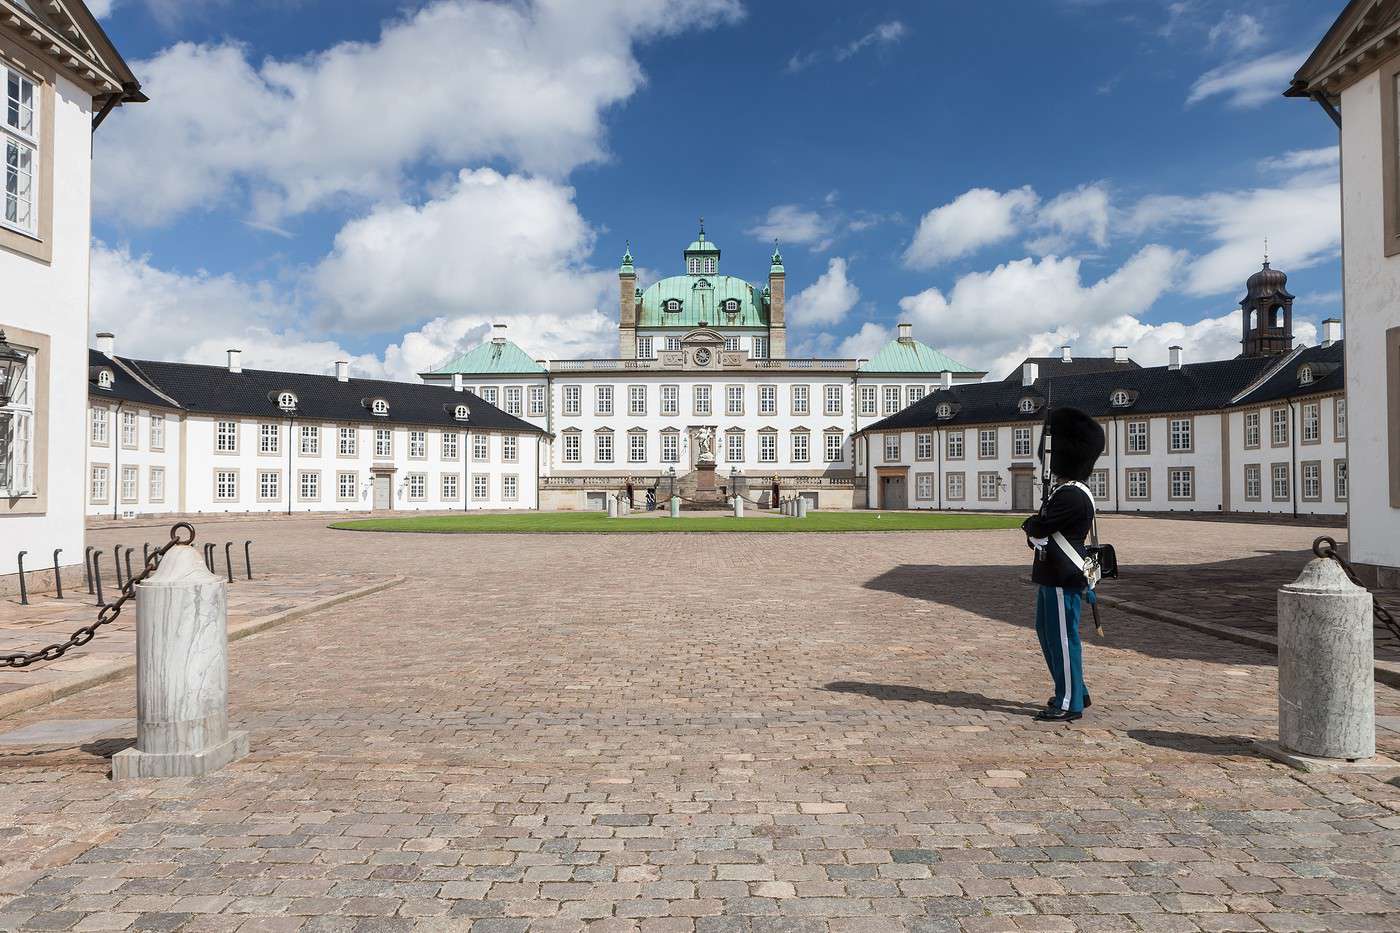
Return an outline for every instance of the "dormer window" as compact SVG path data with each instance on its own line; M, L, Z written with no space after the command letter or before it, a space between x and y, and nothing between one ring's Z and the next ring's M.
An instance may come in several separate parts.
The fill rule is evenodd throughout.
M1314 379L1314 372L1312 366L1305 364L1298 369L1298 381L1299 385L1309 385L1313 383Z
M715 274L717 270L717 260L711 256L704 259L704 272L707 274Z
M697 257L691 257L688 261L688 270L689 274L696 275L701 274L701 260Z
M104 369L99 371L97 380L99 388L104 389L111 389L113 382L113 373L109 370Z
M460 404L454 408L454 418L459 421L468 421L469 413L468 405Z
M941 419L946 419L952 417L952 405L946 402L938 403L936 410L937 417Z
M374 399L371 404L371 411L374 416L386 417L389 413L389 406L386 400L382 399Z
M730 298L723 303L723 311L728 314L737 314L740 309L739 300Z
M1034 413L1036 406L1035 399L1027 397L1020 400L1018 404L1018 409L1021 413L1025 414Z
M667 299L664 304L664 311L672 313L679 313L682 309L682 302L678 299Z
M1130 396L1126 391L1121 389L1113 391L1110 398L1110 403L1111 407L1119 408L1128 406L1130 402Z
M297 406L297 398L295 394L289 391L283 391L278 394L277 400L278 408L285 412L291 412L296 410Z

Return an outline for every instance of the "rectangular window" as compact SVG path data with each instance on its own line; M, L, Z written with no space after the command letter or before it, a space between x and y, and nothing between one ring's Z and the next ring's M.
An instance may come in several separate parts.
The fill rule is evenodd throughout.
M925 388L921 385L911 385L906 388L906 398L907 402L906 407L914 404L922 399L925 394Z
M124 411L121 414L121 443L123 448L134 449L138 447L138 422L136 412Z
M875 416L877 413L877 391L875 386L861 386L859 389L859 401L858 414L861 416Z
M517 435L502 435L501 439L502 451L502 460L506 462L513 462L518 461L519 439Z
M90 471L90 501L94 504L106 504L108 500L109 468L104 465L92 465Z
M674 416L679 414L679 385L662 385L660 389L660 414L664 416Z
M599 385L595 387L595 414L602 416L609 416L613 414L613 387L610 385Z
M934 458L933 435L931 432L920 432L916 434L916 460L930 460Z
M1301 492L1302 499L1306 501L1320 501L1322 498L1321 461L1305 461L1300 464L1302 485Z
M340 427L337 431L337 451L339 456L353 457L357 455L357 430L352 427Z
M531 386L528 390L529 415L532 417L544 417L546 413L545 404L545 386Z
M744 408L744 391L742 386L734 385L726 386L725 398L726 396L726 414L731 415L742 415Z
M1149 423L1145 421L1130 421L1126 423L1127 452L1135 454L1140 453L1147 453L1149 449Z
M234 470L218 470L215 474L215 500L220 501L235 501L238 497L238 473Z
M563 434L563 462L576 463L581 462L581 435L576 432Z
M741 463L744 458L744 433L740 431L731 431L726 436L726 461L732 463Z
M1320 403L1315 401L1302 404L1302 412L1301 439L1302 443L1320 443L1321 431L1321 423Z
M393 436L392 429L375 429L374 440L374 454L376 458L393 459Z
M509 414L518 417L523 414L523 392L522 387L516 386L509 386L504 389L505 404L504 409Z
M1169 420L1169 449L1173 452L1190 452L1193 448L1192 420L1188 418Z
M636 358L642 360L649 360L655 358L653 347L653 338L650 336L639 336L636 340Z
M1271 466L1271 483L1272 497L1274 501L1288 501L1290 492L1288 463L1276 463Z
M964 458L964 432L960 430L947 432L946 441L946 457L951 460L960 460Z
M1259 501L1262 497L1262 472L1259 464L1246 464L1244 468L1245 499L1249 501Z
M425 431L413 430L408 431L408 455L409 459L426 459L427 455L427 436Z
M1261 440L1260 427L1260 414L1257 410L1244 413L1244 445L1246 449L1257 449L1260 445Z
M643 385L633 385L628 388L629 400L629 415L636 416L644 416L647 412L647 387Z
M1169 492L1169 498L1173 500L1190 500L1194 498L1194 468L1172 468L1168 470Z
M682 347L681 337L677 336L666 336L664 339L664 349L667 351L680 351Z
M843 387L839 385L826 385L824 389L824 414L829 415L841 415L843 410Z
M1335 500L1340 501L1347 501L1349 488L1347 460L1343 459L1334 460L1334 480Z
M791 390L791 406L793 415L806 416L810 414L810 394L808 385L792 385Z
M356 473L342 471L337 474L337 500L342 501L353 501L357 498L358 486L358 477Z
M6 119L0 132L5 148L4 222L26 233L34 233L37 229L36 197L34 179L38 163L38 122L36 85L27 77L14 70L0 66L6 77L7 91Z
M280 425L273 423L259 423L259 454L278 454L280 447Z
M674 431L664 431L661 436L661 462L666 463L679 463L679 434Z
M95 407L90 410L90 439L93 444L104 445L108 444L109 429L108 409Z
M830 463L842 462L843 458L844 437L840 431L827 431L824 435L825 462Z
M581 414L581 387L577 385L565 385L563 388L563 414L566 416L577 416Z
M759 415L772 415L776 414L777 408L776 400L777 394L777 387L774 385L760 385L758 390L759 396Z
M299 475L299 499L306 501L317 501L320 497L320 473L315 471L301 471ZM422 474L409 474L413 476Z
M711 387L708 385L697 385L693 387L693 400L694 414L707 416L711 414Z
M409 473L406 478L407 482L407 496L410 501L422 501L427 499L427 478L426 474L420 473Z
M998 439L998 433L996 429L979 429L978 454L979 459L993 459L997 457Z
M724 336L724 350L730 352L737 352L740 348L740 338L734 335Z
M280 500L280 474L276 471L258 471L258 500L265 502L274 502Z
M951 472L945 474L946 488L946 496L949 500L960 501L965 498L965 475L961 472Z
M518 476L513 474L506 474L502 476L502 498L507 501L513 501L518 499Z
M601 432L595 435L595 460L599 463L609 463L613 462L613 437L611 433Z
M752 340L751 359L769 359L769 338L765 336L754 336Z
M1130 500L1146 500L1150 498L1150 469L1131 469L1126 471L1126 483L1127 489L1126 498Z
M164 501L165 491L165 467L151 467L148 476L148 493L150 501L154 503L160 503Z
M158 414L152 414L150 417L150 446L152 450L159 451L163 451L165 446L165 426L166 420L164 415Z
M483 400L494 406L498 403L498 389L493 386L482 386L480 395Z
M1334 439L1339 441L1347 439L1347 401L1345 397L1336 397L1334 401Z
M915 474L915 493L916 499L923 500L929 500L934 498L934 483L935 475L932 473L925 472Z
M777 436L776 432L770 431L766 431L759 434L760 447L759 450L759 462L771 463L777 461Z
M472 459L475 461L487 461L489 458L489 435L482 433L477 433L472 435Z
M472 494L472 498L476 500L485 500L489 498L489 474L473 474L472 479L473 487Z
M1271 416L1271 445L1275 447L1287 445L1289 440L1288 412L1286 408L1273 409Z
M216 452L235 453L238 449L238 423L234 421L218 421L216 427Z
M320 456L321 430L319 426L311 425L302 425L300 429L300 453L304 456Z
M644 463L647 459L647 436L645 432L638 431L628 433L628 463Z
M805 463L810 461L810 436L806 431L794 432L791 436L791 455L793 462Z
M456 500L458 497L458 475L453 473L443 473L440 478L440 485L441 499L448 501Z
M132 465L122 466L121 479L121 499L123 503L136 503L139 498L139 467Z
M982 501L995 501L998 497L999 477L995 472L978 472L978 498Z
M1094 470L1089 476L1087 484L1092 496L1096 500L1107 500L1109 496L1109 478L1107 470Z
M1032 455L1032 429L1028 427L1015 427L1013 431L1013 457L1027 458Z
M898 433L888 433L883 435L883 443L884 463L898 462L901 458L901 441L902 435Z
M902 395L901 387L897 386L885 386L883 392L884 403L883 412L886 415L897 413L902 407L901 401Z
M459 433L454 431L443 432L441 436L441 458L445 460L457 460L459 453Z

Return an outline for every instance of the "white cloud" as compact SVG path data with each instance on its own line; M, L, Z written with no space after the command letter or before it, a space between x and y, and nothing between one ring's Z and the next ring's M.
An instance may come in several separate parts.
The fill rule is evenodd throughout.
M912 242L904 253L904 264L910 268L927 269L970 254L981 248L1014 237L1038 202L1038 197L1029 186L1004 192L983 188L971 189L949 203L929 211L921 220Z
M588 4L551 0L503 4L472 0L439 0L386 24L375 42L346 42L314 55L254 64L240 45L179 43L134 66L159 106L134 108L97 136L95 195L100 209L138 224L159 224L189 210L234 203L252 203L256 219L266 222L343 199L376 200L394 196L404 184L405 171L420 163L457 166L497 159L533 172L557 175L605 157L603 112L632 95L646 79L633 53L634 43L694 27L732 22L743 14L738 0L597 0ZM410 101L396 75L431 74L434 80L415 84ZM148 184L149 153L162 153L161 185Z
M855 305L859 299L860 292L847 275L847 261L841 257L834 257L829 260L827 270L811 285L794 295L787 304L786 315L791 326L796 328L837 325Z
M1283 52L1218 67L1202 75L1193 83L1186 101L1188 107L1213 97L1223 97L1227 106L1235 108L1251 108L1279 98L1299 66L1306 56L1306 52Z
M1028 244L1033 251L1043 254L1063 251L1079 239L1087 239L1100 248L1106 247L1108 240L1110 197L1106 188L1101 182L1082 186L1072 191L1064 192L1042 206L1036 214L1035 227L1047 232Z
M771 208L763 221L746 231L760 240L770 241L776 239L782 243L803 244L818 244L830 241L831 229L824 217L815 211L803 209L796 204L783 204Z
M116 6L119 0L87 0L87 7L94 17L101 19L108 17Z
M887 343L893 338L890 330L873 322L865 322L860 329L840 342L837 355L841 358L871 358Z
M1250 14L1228 11L1208 32L1208 41L1212 47L1222 46L1233 52L1240 52L1258 48L1264 44L1265 37L1262 25L1256 17Z
M1279 156L1264 158L1258 163L1261 170L1291 173L1316 169L1335 169L1339 164L1339 146L1328 146L1315 149L1297 150L1290 150Z
M867 33L835 51L834 56L837 61L843 61L852 57L865 48L874 45L884 46L898 42L907 34L908 28L900 21L894 20L879 24Z

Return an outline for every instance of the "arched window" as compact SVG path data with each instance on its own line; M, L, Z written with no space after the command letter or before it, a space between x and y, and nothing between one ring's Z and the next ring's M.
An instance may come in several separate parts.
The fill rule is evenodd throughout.
M459 404L456 407L454 411L455 420L464 421L468 420L469 414L468 406Z
M682 304L679 299L668 299L664 304L665 311L675 313L681 312Z
M98 384L100 388L105 389L111 388L113 381L113 375L111 371L103 369L98 373Z
M1110 403L1112 407L1126 407L1129 403L1129 396L1127 392L1123 390L1116 390L1111 394Z
M295 410L297 405L297 399L294 393L288 391L284 391L278 394L278 406L281 410L290 412Z
M1031 398L1022 398L1019 403L1018 408L1021 413L1032 413L1035 409L1035 401Z
M372 401L371 409L373 415L380 416L387 416L389 412L389 404L383 399L376 399Z
M691 257L688 261L688 272L691 274L700 274L701 268L700 258L696 257Z
M1314 373L1311 365L1303 365L1298 371L1298 381L1300 385L1310 385L1314 380Z
M706 274L714 274L717 270L717 260L712 256L704 258L704 270Z
M944 419L951 417L952 411L951 405L945 402L938 404L936 411L937 417Z
M727 299L724 303L723 309L726 313L735 314L739 312L740 308L739 301L736 299Z

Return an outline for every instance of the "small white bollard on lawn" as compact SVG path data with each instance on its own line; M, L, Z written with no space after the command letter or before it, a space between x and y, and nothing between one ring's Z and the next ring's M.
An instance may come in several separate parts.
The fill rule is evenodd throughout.
M1259 743L1265 754L1308 771L1370 764L1395 766L1393 762L1375 757L1373 598L1369 592L1349 580L1340 564L1327 557L1311 560L1297 579L1278 590L1279 743Z
M806 497L798 496L795 501L797 510L796 514L798 518L803 518L807 517L808 505Z
M610 519L619 517L619 503L617 497L610 494L607 499L607 515Z
M137 666L137 746L117 752L112 758L113 780L204 775L248 754L247 732L229 732L227 719L228 695L227 593L225 581L209 572L194 546L182 545L169 549L152 575L136 586Z
M781 511L782 515L786 516L790 515L790 500L784 498L781 502Z
M676 496L672 496L670 499L670 518L678 518L680 515L680 498Z
M744 514L744 501L742 497L736 494L733 498L733 516L737 518L742 518Z

